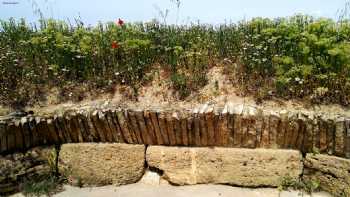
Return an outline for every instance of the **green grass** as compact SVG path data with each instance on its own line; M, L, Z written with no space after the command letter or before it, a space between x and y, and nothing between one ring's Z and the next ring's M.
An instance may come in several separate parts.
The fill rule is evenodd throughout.
M62 188L61 181L60 179L54 176L48 176L43 179L39 180L25 182L23 185L23 187L22 192L24 196L33 197L46 196L50 196L55 193L59 192Z
M232 24L224 24L216 26L199 24L184 26L164 25L156 21L145 23L127 23L120 25L113 22L90 27L77 20L74 24L53 20L41 20L35 25L29 25L23 20L0 21L0 104L13 107L31 105L45 98L46 89L57 87L63 96L81 85L85 88L83 92L101 90L112 90L115 85L129 85L137 95L137 89L147 81L146 74L155 71L155 65L159 65L170 74L169 80L181 99L186 98L191 92L196 91L207 83L206 74L209 68L221 63L224 58L236 66L224 64L227 69L234 69L233 82L246 94L251 94L259 98L268 98L272 96L288 99L294 98L310 100L315 103L336 103L349 106L350 98L350 22L346 20L336 21L328 19L298 15L293 17L272 19L257 18Z

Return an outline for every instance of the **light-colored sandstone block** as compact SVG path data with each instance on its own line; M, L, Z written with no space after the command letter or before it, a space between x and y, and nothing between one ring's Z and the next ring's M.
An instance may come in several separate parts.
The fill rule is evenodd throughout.
M129 184L137 182L142 176L144 172L145 150L145 145L135 145L112 143L113 144L93 143L82 143L78 144L66 144L62 145L59 157L59 172L72 179L79 179L83 185L91 185L96 186L112 184L117 185Z
M278 186L282 178L288 176L297 179L302 172L302 157L299 151L289 150L246 149L226 148L198 148L176 147L170 147L152 146L147 148L146 157L148 165L163 171L163 178L174 184L182 185L206 183L235 185L256 187L257 186Z

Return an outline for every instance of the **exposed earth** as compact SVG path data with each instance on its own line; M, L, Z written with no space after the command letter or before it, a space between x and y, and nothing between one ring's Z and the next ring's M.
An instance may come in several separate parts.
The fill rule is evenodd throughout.
M297 197L301 196L306 197L310 197L310 195L299 191L284 191L280 192L278 189L272 188L244 188L221 185L205 185L183 186L160 185L158 186L141 183L132 184L118 187L112 186L85 188L74 187L66 185L63 192L53 195L55 197L102 197L141 197L139 196L148 197L185 197L189 196L194 197L261 197ZM313 197L330 197L332 196L324 192L318 192L311 195ZM24 197L24 194L16 194L11 197Z
M140 109L150 108L177 109L175 110L188 109L193 109L205 103L209 104L213 104L218 107L223 107L226 103L241 104L248 106L259 106L267 110L279 111L283 110L294 111L315 111L326 114L341 114L346 116L350 116L350 108L336 104L320 105L312 104L307 101L294 99L286 100L272 97L259 103L251 96L240 94L241 90L234 86L231 80L222 67L212 67L207 74L208 80L208 84L196 92L192 92L185 100L178 99L171 88L166 76L161 72L148 84L141 87L137 99L131 96L131 88L127 86L119 86L115 87L115 92L111 94L102 93L97 95L92 95L86 94L81 101L70 101L60 102L58 93L54 90L48 91L47 96L44 102L40 102L33 106L28 106L23 110L28 111L34 111L35 115L53 114L69 110L75 108L95 107L100 108L99 106L121 106L127 108L142 108ZM0 106L0 115L6 115L13 110L5 106Z

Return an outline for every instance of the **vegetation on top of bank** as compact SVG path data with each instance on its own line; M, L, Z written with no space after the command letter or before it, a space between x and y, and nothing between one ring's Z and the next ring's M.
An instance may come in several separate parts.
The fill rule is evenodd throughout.
M155 21L144 23L126 23L122 20L94 26L87 26L77 19L74 24L68 22L53 20L42 20L35 24L28 24L23 20L17 20L0 21L0 104L16 107L36 103L45 94L45 90L54 87L59 88L63 96L69 88L83 84L91 91L102 89L109 90L119 84L131 86L136 96L140 87L152 79L153 74L158 72L159 67L169 73L169 80L180 99L186 98L190 93L199 89L207 83L207 72L209 68L219 65L224 66L234 85L238 86L242 95L253 94L258 100L274 97L307 99L316 103L336 103L349 106L350 98L350 21L344 20L338 22L329 19L297 15L292 17L272 19L260 18L230 24L214 25L194 24L185 26L165 25Z

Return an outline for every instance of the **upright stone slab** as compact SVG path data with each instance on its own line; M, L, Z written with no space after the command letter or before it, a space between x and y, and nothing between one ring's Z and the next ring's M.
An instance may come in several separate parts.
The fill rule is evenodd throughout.
M207 110L205 116L206 121L207 125L208 143L209 146L214 146L215 144L215 133L214 128L215 128L213 107L211 105Z
M172 115L172 119L174 130L176 142L176 145L184 145L182 138L181 124L181 120L179 116L180 116L179 113L175 112Z
M135 143L137 142L135 141L134 140L133 134L132 132L129 128L128 126L127 119L125 116L125 114L122 110L118 110L116 113L117 117L117 121L120 127L122 134L124 137L126 142L130 144Z
M0 153L3 153L7 151L7 144L6 129L7 126L5 122L4 121L0 121Z
M339 156L343 156L346 154L344 153L345 147L345 138L346 132L345 121L343 117L341 117L336 119L335 128L335 155Z
M144 118L145 122L145 123L149 137L151 146L152 145L154 145L158 143L155 128L152 123L150 112L147 110L146 109L143 113Z
M171 147L152 146L147 148L146 157L148 165L163 171L163 178L174 184L180 185L199 184L203 183L222 184L256 187L261 186L278 186L282 178L287 176L293 179L298 179L302 172L302 156L299 151L289 150L248 149L224 148L203 148Z
M169 145L170 143L170 141L168 133L166 117L166 113L164 112L158 112L157 114L159 125L159 127L162 138L164 145Z
M157 144L160 145L164 144L164 139L163 141L162 135L161 133L159 124L157 114L155 111L150 111L148 114L146 111L147 115L145 116L149 118L148 123L149 124L152 126L153 126L154 131L154 135L155 135Z
M345 122L346 131L345 144L345 157L349 159L350 159L350 119L346 119Z
M206 109L207 111L208 105L206 104L200 108L199 114L200 136L201 146L207 146L208 144L208 134L207 123L205 115Z
M78 144L66 144L62 145L59 156L59 172L71 179L79 179L83 185L92 186L98 186L111 184L120 185L128 184L137 182L142 177L144 170L144 161L145 145L135 145L112 143L105 144L101 143L82 143Z
M176 136L174 128L174 117L171 115L173 114L167 113L166 119L167 131L169 139L170 146L171 145L176 145Z
M187 128L188 122L187 124L187 119L188 117L182 114L180 121L181 133L182 141L184 146L188 146L189 144L190 139L188 133L189 135Z

